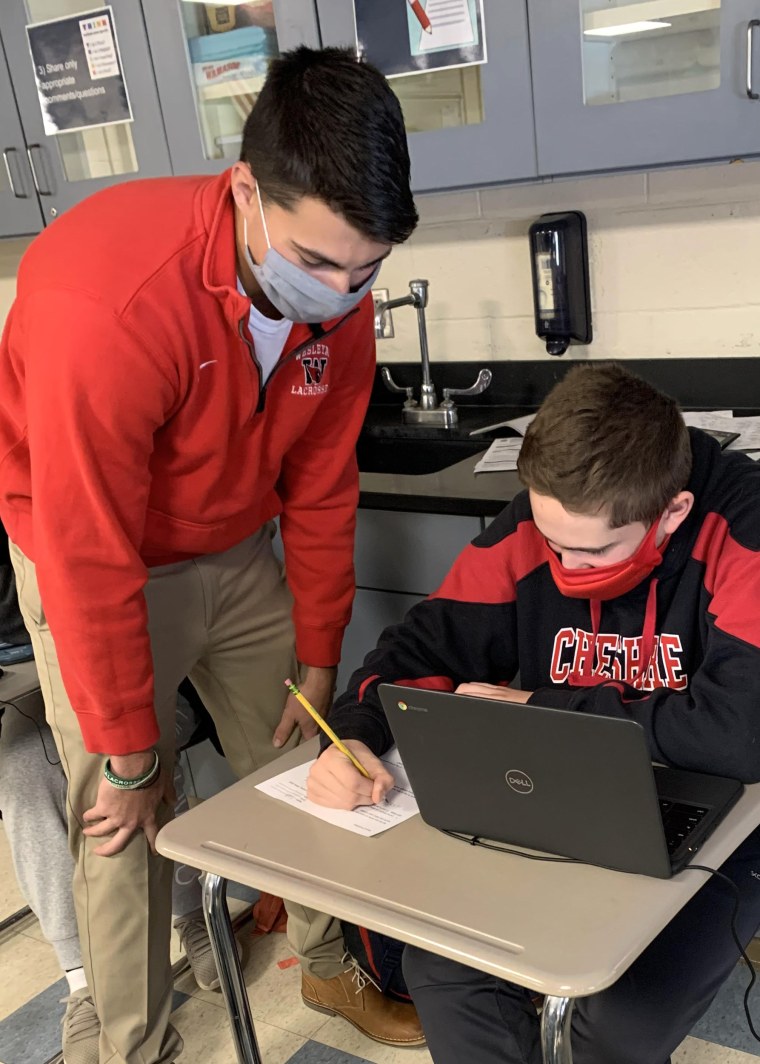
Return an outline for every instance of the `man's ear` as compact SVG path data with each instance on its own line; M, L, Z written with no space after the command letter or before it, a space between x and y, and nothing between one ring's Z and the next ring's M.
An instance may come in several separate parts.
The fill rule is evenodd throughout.
M231 172L231 189L234 201L239 209L245 213L250 208L252 199L255 195L256 185L255 179L248 164L239 160L233 166Z
M689 491L681 491L668 504L661 520L661 530L666 536L674 533L691 511L694 504L694 494Z

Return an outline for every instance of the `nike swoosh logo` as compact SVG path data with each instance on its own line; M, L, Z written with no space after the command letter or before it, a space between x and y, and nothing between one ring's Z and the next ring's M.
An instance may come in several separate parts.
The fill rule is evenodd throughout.
M217 362L219 361L215 359L215 360L206 361L206 362L200 364L199 369L202 369L208 366Z

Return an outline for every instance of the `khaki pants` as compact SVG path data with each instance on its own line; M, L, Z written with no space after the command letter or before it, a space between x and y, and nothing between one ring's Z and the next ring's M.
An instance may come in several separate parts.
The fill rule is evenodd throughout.
M74 894L84 965L102 1026L100 1064L160 1064L175 1060L182 1042L168 1023L173 992L169 957L172 863L151 854L143 834L139 832L119 855L105 859L92 853L102 840L84 837L82 814L95 803L105 758L87 753L61 678L54 642L41 605L34 564L14 544L10 544L21 609L31 635L47 715L68 781L69 842L75 861ZM272 524L226 552L152 569L145 589L155 676L155 707L161 734L158 750L165 770L171 775L174 763L176 692L181 679L189 675L212 716L232 770L241 778L297 744L298 733L279 751L271 743L287 697L283 678L297 673L291 615L292 602L281 565L271 550ZM288 940L308 971L327 979L344 970L342 936L336 919L298 906L289 906ZM171 817L171 811L163 806L158 815L163 823Z

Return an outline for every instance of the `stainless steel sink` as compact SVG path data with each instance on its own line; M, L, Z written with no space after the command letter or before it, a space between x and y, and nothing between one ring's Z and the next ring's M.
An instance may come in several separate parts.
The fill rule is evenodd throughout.
M414 475L423 475L439 472L470 456L483 452L488 444L481 440L441 439L402 437L383 437L361 436L357 444L357 458L360 472Z

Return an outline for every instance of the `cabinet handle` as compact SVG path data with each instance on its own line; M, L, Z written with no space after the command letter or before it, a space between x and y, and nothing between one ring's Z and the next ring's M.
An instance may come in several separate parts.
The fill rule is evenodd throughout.
M11 155L18 156L18 149L14 147L9 148L3 149L2 154L8 181L12 192L15 198L25 199L29 198L28 193L18 189L14 180L13 173L11 166L10 159Z
M748 22L747 31L747 66L746 89L747 95L749 99L754 100L760 99L760 93L754 91L753 86L753 53L754 31L760 24L760 19L753 19Z
M45 148L38 143L27 146L27 154L36 190L40 196L53 196L54 190L45 183L44 188L40 181L35 163L34 154L35 151L39 153L40 163L40 173L44 173L48 170L45 166L46 157Z

